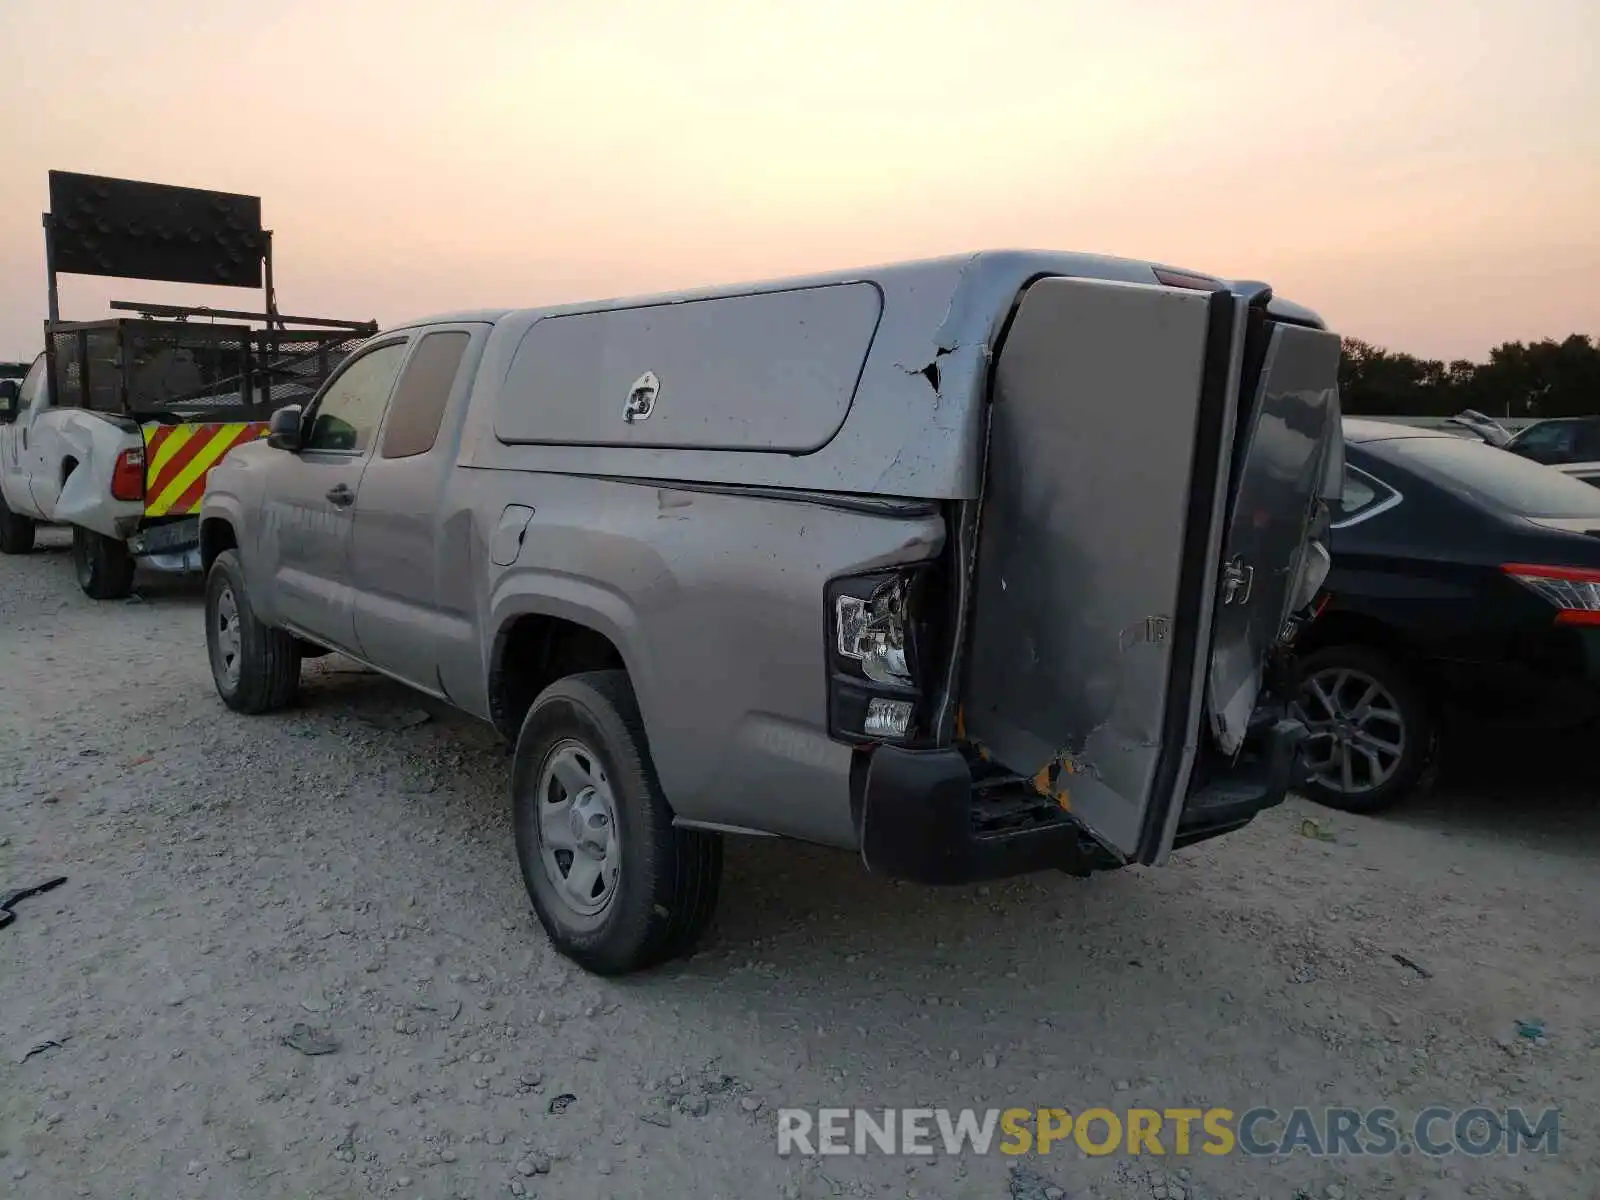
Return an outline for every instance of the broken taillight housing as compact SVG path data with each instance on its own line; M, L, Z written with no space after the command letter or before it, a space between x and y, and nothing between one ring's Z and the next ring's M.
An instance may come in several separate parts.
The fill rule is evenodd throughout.
M115 460L110 487L112 498L121 501L138 501L143 499L145 494L145 460L144 451L141 447L126 449L120 452Z
M922 662L928 658L931 634L928 621L918 615L929 606L924 593L934 584L925 566L835 579L827 589L830 736L845 742L906 741L914 737L925 697Z
M1509 578L1526 587L1556 607L1557 611L1555 619L1558 624L1588 626L1600 626L1600 570L1585 568L1531 564L1504 564L1501 569Z
M907 660L906 595L908 585L905 576L898 576L878 586L868 597L841 593L835 599L835 648L841 657L859 662L863 673L874 682L890 684L910 684L914 681Z

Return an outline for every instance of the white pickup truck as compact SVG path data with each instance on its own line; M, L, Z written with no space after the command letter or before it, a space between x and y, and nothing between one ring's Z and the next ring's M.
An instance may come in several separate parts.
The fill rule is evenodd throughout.
M47 382L47 357L41 353L18 386L7 387L0 408L0 553L21 554L31 550L39 523L72 527L74 568L81 589L95 599L116 599L130 594L138 562L162 571L198 568L198 511L208 471L236 444L266 435L265 422L141 421L123 413L54 405Z

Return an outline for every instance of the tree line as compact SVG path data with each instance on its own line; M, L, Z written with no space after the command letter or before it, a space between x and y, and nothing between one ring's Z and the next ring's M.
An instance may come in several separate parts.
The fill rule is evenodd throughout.
M1342 411L1354 415L1444 417L1470 408L1500 419L1600 414L1600 340L1575 333L1561 341L1507 342L1492 350L1486 362L1425 360L1353 338L1344 338L1340 371Z

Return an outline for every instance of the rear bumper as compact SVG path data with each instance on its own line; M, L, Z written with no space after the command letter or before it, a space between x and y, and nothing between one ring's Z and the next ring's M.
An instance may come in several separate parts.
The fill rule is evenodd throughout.
M137 556L179 554L191 550L198 550L200 542L199 531L200 522L198 516L172 521L149 524L128 538L130 552Z
M1242 828L1263 810L1280 804L1290 791L1304 783L1306 775L1303 753L1308 731L1300 721L1273 715L1255 721L1236 760L1215 762L1206 757L1197 763L1173 842L1176 849Z
M1063 809L1020 788L982 789L977 785L965 755L956 750L909 750L883 745L873 752L860 799L860 847L864 864L875 873L927 885L950 885L1052 869L1083 874L1120 865L1119 861L1098 847Z
M859 795L860 853L869 871L926 885L958 884L1054 869L1081 876L1125 864L1096 842L1071 815L1018 781L991 786L976 780L966 757L957 750L908 750L884 745L873 751ZM1240 828L1261 811L1279 803L1303 779L1302 748L1307 731L1296 720L1278 719L1257 726L1237 761L1205 770L1185 801L1173 846L1190 845Z

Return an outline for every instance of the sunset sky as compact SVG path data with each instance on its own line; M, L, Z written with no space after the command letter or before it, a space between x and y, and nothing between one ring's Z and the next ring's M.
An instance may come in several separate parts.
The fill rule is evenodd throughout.
M1268 281L1346 333L1433 357L1480 357L1499 341L1600 332L1600 7L1594 0L1305 4L963 0L815 0L796 6L711 0L657 2L246 0L0 0L0 359L37 353L45 300L41 222L51 168L258 194L274 237L279 306L288 313L390 321L451 308L577 300L1007 246L1099 251ZM61 315L91 320L112 297L257 308L260 293L66 276Z

